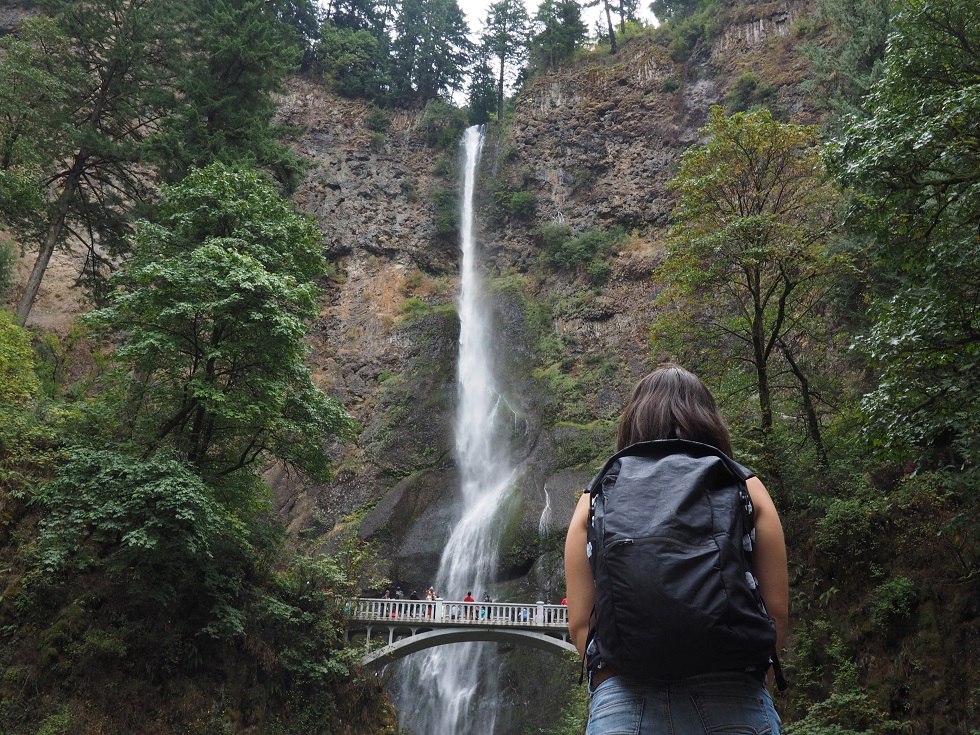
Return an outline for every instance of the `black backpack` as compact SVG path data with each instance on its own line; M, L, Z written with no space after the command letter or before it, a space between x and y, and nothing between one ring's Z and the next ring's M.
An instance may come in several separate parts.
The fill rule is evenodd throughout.
M761 676L775 661L780 688L785 688L775 660L775 624L766 611L753 574L751 549L754 538L754 510L744 481L754 474L712 446L696 442L670 439L635 443L611 457L587 487L591 497L587 536L589 561L595 581L595 606L586 652L587 668L607 667L616 673L670 679L730 670L745 670Z

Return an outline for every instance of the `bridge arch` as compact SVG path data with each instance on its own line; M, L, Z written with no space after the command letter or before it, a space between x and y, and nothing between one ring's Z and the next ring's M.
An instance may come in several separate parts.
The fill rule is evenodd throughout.
M404 637L379 649L366 654L362 659L362 665L368 668L377 670L394 661L416 652L437 646L451 643L483 641L519 644L554 653L569 651L577 654L575 647L569 642L546 634L527 630L502 628L442 628Z

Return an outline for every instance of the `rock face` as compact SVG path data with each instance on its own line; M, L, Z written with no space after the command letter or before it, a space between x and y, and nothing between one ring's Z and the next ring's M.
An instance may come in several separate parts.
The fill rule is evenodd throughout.
M508 134L489 133L483 156L479 232L500 347L497 368L516 416L512 452L522 469L519 507L504 532L499 583L535 599L560 599L564 583L557 568L565 529L579 491L612 447L615 420L633 382L652 367L647 333L657 288L650 277L661 259L672 203L666 187L681 153L696 141L711 105L724 103L738 76L750 70L770 89L769 105L791 120L813 122L794 84L802 76L792 28L794 19L808 11L806 3L776 2L743 8L720 37L681 66L647 35L629 40L616 57L590 56L532 82L519 98ZM282 514L297 528L312 528L328 545L335 534L356 524L359 536L379 543L391 578L406 588L429 586L453 516L457 484L452 445L458 324L454 309L458 257L457 235L438 218L440 202L456 189L456 151L427 147L423 112L396 112L382 134L368 129L369 106L337 97L310 80L294 79L282 107L282 121L306 128L296 146L314 164L295 201L319 222L336 274L324 284L328 294L313 341L312 359L320 385L343 402L364 428L355 447L328 447L339 468L330 486L309 486L293 478L272 476ZM561 224L571 236L619 227L627 232L604 264L603 279L591 278L583 265L560 269L543 258L541 227ZM500 194L520 191L534 203L533 214L502 207Z

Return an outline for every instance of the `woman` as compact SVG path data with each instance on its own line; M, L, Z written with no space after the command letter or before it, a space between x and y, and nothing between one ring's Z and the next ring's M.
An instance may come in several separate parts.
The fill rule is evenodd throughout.
M606 668L590 671L589 686L591 697L587 735L690 735L696 733L780 733L780 723L765 683L744 672L724 671L668 681L622 676ZM727 427L707 387L691 373L673 364L664 364L642 379L634 389L623 411L618 432L618 450L641 441L664 439L685 439L708 444L731 456L731 446ZM785 543L779 518L773 503L761 481L753 476L745 483L755 509L754 571L768 612L776 624L776 651L781 650L788 626L788 581ZM586 551L590 496L585 493L577 505L567 534L565 556L569 629L574 644L584 657L595 596L594 582Z

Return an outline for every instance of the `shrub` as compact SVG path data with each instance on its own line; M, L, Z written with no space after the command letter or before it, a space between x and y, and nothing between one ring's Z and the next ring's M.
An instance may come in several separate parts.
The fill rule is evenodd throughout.
M422 117L421 126L424 132L427 145L436 148L445 150L457 145L468 125L468 119L465 111L440 100L434 100L427 105Z
M552 264L560 268L572 268L584 263L607 257L625 234L621 226L615 226L607 230L592 229L574 237L563 237L561 231L556 229L540 230L538 235L542 237L545 257Z
M370 131L377 133L383 133L387 131L390 125L391 119L387 111L377 107L373 107L366 117L366 125Z
M598 258L590 262L587 269L590 284L597 288L603 286L608 280L611 270L611 266L607 260Z
M732 113L745 112L755 107L766 106L771 102L777 92L773 86L761 81L754 72L745 72L736 79L726 98L727 106Z
M881 584L872 592L870 610L871 614L870 619L875 628L885 632L894 624L909 620L915 607L917 592L916 583L906 576L897 576Z
M527 219L533 216L536 206L536 202L534 194L528 191L516 191L511 194L507 208L510 214L521 219Z
M450 189L439 189L434 194L435 213L434 215L436 231L439 236L451 236L459 230L459 215L458 192Z

